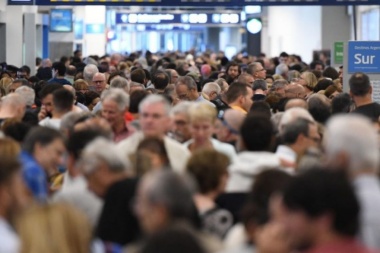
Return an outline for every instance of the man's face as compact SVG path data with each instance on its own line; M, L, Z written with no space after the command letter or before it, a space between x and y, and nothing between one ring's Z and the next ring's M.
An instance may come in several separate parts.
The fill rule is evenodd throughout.
M266 71L264 67L260 64L259 68L255 71L254 75L255 79L260 79L265 80L266 78Z
M181 143L185 142L190 139L191 139L190 127L188 119L185 114L181 113L176 113L178 114L173 115L172 119L172 123L171 130L174 135L174 138Z
M311 147L318 147L320 146L321 138L319 133L318 132L318 128L316 124L309 124L309 129L308 138L308 146Z
M140 120L141 129L145 136L150 136L161 137L165 134L168 129L168 125L169 119L168 115L166 113L165 105L162 103L155 103L153 104L147 104L141 108L139 121Z
M171 70L171 83L174 84L176 83L179 77L179 76L176 70Z
M95 91L100 94L106 87L107 83L106 85L106 80L104 75L102 74L96 74L93 78L93 80L92 81L95 88Z
M231 66L228 70L227 76L228 75L233 78L236 78L239 74L239 67L237 66Z
M201 144L207 143L210 139L211 138L213 133L214 133L214 124L210 121L212 120L204 120L202 121L196 121L191 123L191 127L190 127L193 140L194 140L194 142Z
M124 117L125 111L120 111L116 102L112 100L108 99L109 100L104 100L102 104L102 109L101 113L102 117L106 119L113 129L114 128L115 128L117 124L124 121Z
M52 113L53 107L53 96L52 94L48 94L48 95L44 97L41 101L42 105L44 106L47 113L50 114Z
M14 93L16 89L22 86L23 85L19 82L15 82L11 84L8 89L9 89L9 93Z
M44 146L43 146L38 143L36 145L34 155L39 164L47 171L50 172L56 171L59 166L63 164L63 157L65 150L65 146L63 140L59 138L57 138L50 143Z
M253 95L253 90L249 87L247 87L247 94L243 99L243 104L242 106L245 111L249 112L251 107L253 103L252 99Z
M317 64L315 67L315 70L323 72L323 66L321 64Z
M104 163L100 163L98 167L93 171L85 175L85 177L87 181L87 188L97 196L103 199L109 186L108 181L109 174L109 170L106 164Z
M245 81L247 85L250 85L248 86L253 87L254 77L251 75L246 75Z
M176 87L176 93L179 100L188 101L192 100L191 99L191 90L185 85L181 84L177 84Z

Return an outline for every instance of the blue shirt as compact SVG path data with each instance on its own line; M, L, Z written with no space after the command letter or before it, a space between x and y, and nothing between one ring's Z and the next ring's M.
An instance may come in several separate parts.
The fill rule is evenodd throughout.
M22 170L24 181L36 200L43 202L47 200L48 194L48 190L47 177L45 172L42 168L37 162L34 157L27 153L28 152L23 151L20 155L20 160L22 164Z
M49 80L48 83L51 84L55 83L56 84L68 85L72 85L69 81L63 78L53 78Z

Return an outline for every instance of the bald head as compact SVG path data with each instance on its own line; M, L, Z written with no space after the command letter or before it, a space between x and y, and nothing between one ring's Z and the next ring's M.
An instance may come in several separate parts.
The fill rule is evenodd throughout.
M299 84L292 84L287 86L285 92L287 98L301 98L301 99L305 98L306 94L306 92L303 86Z
M21 120L23 117L25 113L26 106L26 102L25 100L20 94L16 93L11 93L1 99L0 108L0 118L15 118Z
M227 123L230 126L234 129L238 131L239 131L241 127L246 116L245 114L237 110L229 109L230 110L226 110L224 114L224 119Z
M290 109L293 108L297 107L306 109L307 111L308 109L308 105L306 101L302 99L298 98L294 98L296 99L292 99L287 102L285 106L285 111Z

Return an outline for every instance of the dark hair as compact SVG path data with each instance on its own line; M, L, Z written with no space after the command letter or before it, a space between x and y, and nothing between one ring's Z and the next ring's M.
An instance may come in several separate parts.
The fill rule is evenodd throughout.
M138 113L139 111L139 105L143 99L149 95L149 93L145 90L135 90L130 96L130 101L129 112L132 113Z
M336 70L336 69L330 66L328 67L324 70L322 74L324 76L322 77L331 78L333 80L337 79L339 78L339 74Z
M30 130L26 137L25 136L25 140L23 144L23 150L30 154L34 154L35 145L38 143L44 146L48 145L57 139L63 139L61 133L54 129L48 127L44 127L38 126Z
M122 77L126 79L127 79L127 76L126 76L124 71L115 71L111 73L109 74L111 75L109 75L107 83L110 84L113 79L118 76Z
M247 87L249 87L245 84L240 82L233 82L229 87L229 88L225 94L227 102L229 103L233 102L241 96L245 96L248 94Z
M271 109L269 104L265 101L254 101L250 109L249 114L255 113L259 113L266 117L271 118Z
M282 136L282 140L284 144L293 144L296 142L299 135L302 134L306 137L309 136L309 125L313 123L312 122L306 119L302 118L298 118L293 121L283 126Z
M75 132L72 133L69 137L66 142L66 147L68 152L73 156L75 160L79 159L82 152L86 146L88 144L94 140L98 137L102 136L108 138L105 134L100 131L93 129L85 129L87 130L82 130Z
M63 86L60 84L48 84L44 85L44 86L39 93L39 97L41 100L45 98L47 95L52 94L55 90L62 89L63 89Z
M224 154L214 150L209 149L205 149L194 152L187 163L186 168L187 172L194 178L197 184L199 192L203 194L206 194L217 189L220 185L221 180L222 176L228 174L227 168L230 162L229 158Z
M139 84L144 84L146 77L145 71L142 69L136 69L131 72L131 81L141 83Z
M317 80L319 80L322 76L322 71L318 70L312 70L311 72L316 76Z
M58 112L67 112L71 110L73 106L74 102L74 96L69 90L62 88L64 89L58 89L53 92L53 100L54 110Z
M316 121L320 123L325 124L331 115L331 109L330 104L326 103L322 98L317 95L312 95L308 100L308 109L310 113Z
M157 71L154 75L152 81L152 83L156 89L163 90L166 88L169 83L169 78L167 74L163 71Z
M257 225L263 225L267 223L270 219L269 202L272 196L278 193L282 193L289 184L292 178L289 174L283 171L276 169L270 169L262 172L257 175L251 191L247 197L247 201L242 210L242 219L243 223L247 226L249 222L253 222Z
M234 61L230 62L229 62L227 67L226 68L225 74L226 73L228 75L229 68L232 67L237 66L238 68L238 75L242 74L241 73L241 68L239 64L240 63L238 63Z
M28 76L29 74L30 76L31 71L30 67L26 65L24 65L19 69L23 72L26 72Z
M310 68L311 70L315 70L315 69L317 65L321 65L323 70L325 66L324 65L321 61L314 61L310 63Z
M273 142L274 133L274 129L270 119L266 116L258 114L250 114L244 121L241 127L240 131L241 137L244 142L245 148L249 151L267 151L271 150Z
M16 141L20 143L22 143L24 140L29 131L31 130L32 126L29 124L22 122L15 121L11 122L8 125L7 123L6 125L7 119L3 125L2 130L6 136L10 137Z
M69 65L66 70L66 75L73 76L75 76L77 72L77 68L75 66L71 65Z
M283 201L287 209L301 211L311 218L316 218L328 213L333 220L332 229L339 234L347 236L355 236L359 228L359 204L349 180L341 174L324 169L312 169L294 178L285 191Z
M350 77L349 82L350 92L355 96L363 96L369 93L371 88L370 80L368 76L366 74L362 73L359 72L354 74Z
M60 62L64 64L70 59L66 56L62 56L60 59Z
M12 83L12 84L17 83L21 83L21 86L25 86L32 87L28 80L24 78L19 78L21 79L15 79Z
M333 98L331 103L332 107L332 114L347 113L351 112L350 111L351 106L353 103L351 97L348 93L342 93L340 94L339 94Z
M315 93L317 93L322 90L326 90L329 86L334 85L333 81L328 79L321 79L323 80L319 80L313 90L314 90Z
M2 151L2 153L0 153L0 186L5 185L12 177L14 175L20 170L21 166L20 162L17 158L17 154L14 152L19 152L19 147L16 142L10 139L6 138L2 138L1 140L0 138L0 147Z
M253 90L255 91L259 89L263 90L267 90L267 84L265 80L259 79L257 81L256 79L253 83Z
M150 72L146 69L144 69L142 70L146 73L145 74L147 80L151 80L152 79L151 76Z
M281 52L279 56L280 57L289 57L289 54L285 52Z
M99 93L98 93L94 91L88 91L84 94L85 98L85 105L88 106L92 103L94 99L99 98L100 98L100 97Z
M54 62L52 66L52 69L56 70L57 72L58 70L58 75L60 76L64 76L66 72L66 67L64 63L60 62Z
M147 151L152 153L158 155L162 163L162 169L167 169L171 168L170 162L164 141L160 138L156 137L147 137L142 140L139 144L136 151L135 169L138 176L140 176L151 170L152 166L151 161L144 151Z

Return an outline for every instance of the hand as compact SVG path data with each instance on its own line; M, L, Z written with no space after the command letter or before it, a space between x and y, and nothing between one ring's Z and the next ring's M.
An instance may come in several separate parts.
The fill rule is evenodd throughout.
M44 105L42 105L39 113L38 114L38 120L40 121L47 117L47 113L46 109Z

